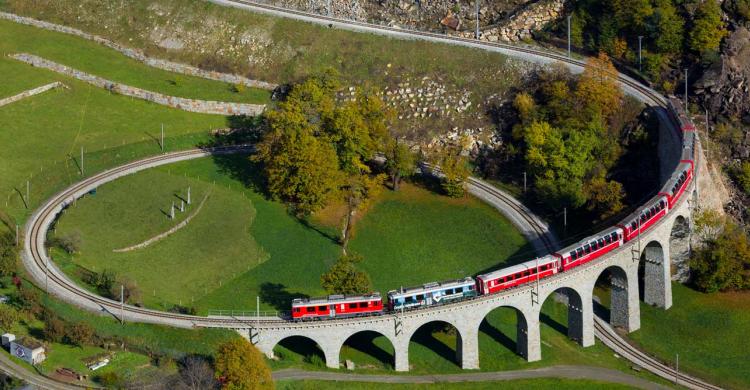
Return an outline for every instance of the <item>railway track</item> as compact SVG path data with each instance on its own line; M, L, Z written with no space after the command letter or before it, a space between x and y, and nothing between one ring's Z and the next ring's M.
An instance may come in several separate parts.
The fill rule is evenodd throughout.
M164 312L127 305L96 295L79 287L49 261L45 247L47 229L61 211L98 184L144 169L172 162L201 157L212 154L233 153L249 150L249 147L222 148L190 150L161 155L129 163L89 177L60 192L45 203L30 219L26 226L24 261L27 268L37 285L49 287L52 281L52 293L64 300L89 310L107 313L123 321L145 322L182 327L211 326L245 327L249 324L288 324L284 319L269 317L248 319L236 318L212 318ZM531 48L499 43L480 42L475 40L346 20L285 9L245 0L209 0L215 3L232 6L240 4L258 11L305 20L311 22L411 39L415 38L497 51L516 56L523 55L527 58L536 58L537 62L558 61L580 69L585 65L583 61L552 52L546 52ZM600 319L596 318L595 323L596 336L610 347L632 362L659 376L693 389L717 389L719 388L689 376L678 374L675 370L651 357L627 343ZM483 182L472 178L470 184L491 195L522 217L538 236L548 253L557 249L556 239L545 225L536 219L530 211L507 194ZM623 74L616 74L617 79L625 89L647 105L665 107L665 99L656 92Z

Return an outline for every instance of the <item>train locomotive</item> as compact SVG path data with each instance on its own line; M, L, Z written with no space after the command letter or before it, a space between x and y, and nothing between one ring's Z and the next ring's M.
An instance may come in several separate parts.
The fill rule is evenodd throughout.
M420 286L388 291L388 304L384 303L379 293L357 296L332 295L324 298L296 299L292 302L292 319L297 321L377 315L389 312L411 310L458 301L500 292L507 289L535 282L589 263L637 238L650 229L674 208L694 179L696 137L695 128L684 109L680 100L671 95L666 101L668 114L682 142L680 162L670 178L656 195L616 225L560 250L540 258L480 275L475 278L467 277L462 279L428 283Z

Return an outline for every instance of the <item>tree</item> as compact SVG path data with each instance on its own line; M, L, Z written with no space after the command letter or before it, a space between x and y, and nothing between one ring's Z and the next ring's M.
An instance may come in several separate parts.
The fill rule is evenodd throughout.
M689 35L689 45L691 49L697 53L716 52L719 48L722 39L727 33L721 15L721 7L715 0L705 0L697 8L693 22L693 26Z
M624 191L621 183L614 181L609 181L602 177L597 177L585 183L584 188L588 202L588 209L597 213L601 219L605 219L618 213L624 208L622 201L624 197Z
M651 38L659 52L663 53L676 54L680 52L682 48L684 31L684 20L678 15L677 10L671 0L656 0L656 8L651 19Z
M365 294L372 291L372 287L370 279L366 272L358 270L355 265L363 260L362 256L356 254L350 253L341 256L331 267L328 271L321 276L321 285L329 294Z
M141 304L142 302L141 290L132 279L125 277L119 277L115 283L111 283L108 293L111 298L118 300L124 298L124 301L133 304ZM124 294L124 297L120 296Z
M63 341L65 337L66 331L66 326L65 322L56 316L51 316L45 319L45 324L44 329L42 333L44 340L58 343Z
M376 175L372 176L365 174L353 175L348 178L343 190L347 204L347 214L344 223L341 242L344 255L347 249L350 238L356 212L367 207L369 201L376 197L381 191L386 177L385 175Z
M89 324L82 322L78 322L80 323L68 324L65 329L65 339L67 343L77 346L82 347L90 344L93 342L94 334L94 330Z
M215 376L219 381L224 389L233 390L255 390L274 389L274 384L271 376L271 372L266 364L262 355L257 349L244 339L238 338L221 345L217 351L215 365Z
M446 195L457 198L465 195L465 183L470 174L470 171L465 157L461 155L461 149L456 147L448 147L439 153L438 158L438 165L442 171L441 186Z
M56 241L57 246L59 247L69 254L74 254L79 252L81 248L82 242L80 231L75 230L57 238Z
M583 72L576 86L576 93L577 99L581 107L586 107L595 112L600 112L606 119L617 110L620 104L623 95L617 80L618 73L608 56L604 52L600 52L598 56L590 58L587 62Z
M177 380L178 385L173 387L188 390L209 390L218 388L219 384L214 377L214 374L209 363L205 359L195 356L190 356L183 359L179 372L179 376Z
M12 326L20 319L18 311L14 308L8 305L2 304L0 307L0 329L7 331L11 330Z
M385 166L386 170L390 176L394 191L398 191L401 179L413 175L416 165L416 159L414 155L406 144L395 140L390 142L386 152L386 161Z
M9 276L14 274L17 270L18 248L15 244L15 238L11 233L7 232L0 235L0 276Z
M696 287L703 291L710 292L746 289L750 288L750 242L746 232L728 221L722 232L715 238L704 242L704 247L695 251L690 262L690 267Z

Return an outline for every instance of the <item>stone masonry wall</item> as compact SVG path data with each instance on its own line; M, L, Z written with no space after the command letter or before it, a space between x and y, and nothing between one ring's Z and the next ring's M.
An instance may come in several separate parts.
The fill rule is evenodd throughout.
M23 53L9 55L10 57L37 67L48 69L89 83L116 93L149 101L159 104L187 111L199 113L227 115L259 115L264 111L265 105L250 104L227 102L209 101L192 99L170 96L118 83L96 76L30 54Z
M23 24L58 32L74 35L91 40L118 51L126 56L142 62L153 67L173 72L214 80L235 84L242 84L251 87L269 90L273 90L278 86L275 84L246 78L242 76L205 70L184 64L148 57L141 51L125 47L105 38L95 35L87 33L77 29L52 23L37 20L32 18L24 17L9 13L0 12L0 18Z
M0 99L0 107L4 106L31 96L37 95L45 92L55 88L66 87L65 85L60 82L54 82L49 84L32 89L23 92L13 96L2 99Z
M480 40L492 42L504 41L509 42L515 42L526 39L531 38L532 31L540 29L548 23L557 19L563 14L566 0L541 0L530 5L516 14L511 16L505 21L500 23L496 26L484 29L480 33ZM468 38L474 38L474 31L464 31L456 34Z

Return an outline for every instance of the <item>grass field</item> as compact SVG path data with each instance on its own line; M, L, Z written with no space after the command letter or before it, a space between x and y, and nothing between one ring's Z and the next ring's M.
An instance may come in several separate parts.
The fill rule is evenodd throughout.
M747 334L750 329L750 293L727 293L703 294L682 285L672 283L673 307L666 311L646 305L641 305L641 330L629 335L632 340L651 353L665 361L673 364L678 353L680 369L698 376L723 387L738 389L750 387L750 349L748 349Z
M493 390L498 388L531 390L538 389L556 389L560 390L569 389L608 389L612 390L621 389L631 389L628 386L587 380L557 379L530 379L526 380L517 380L492 382L458 383L416 384L397 384L375 383L345 382L301 381L280 381L275 384L278 390L316 390L339 389L344 388L354 390L364 390L387 389L397 390L416 389L421 390L425 389L436 390Z
M268 103L270 99L270 91L247 87L242 92L238 92L229 84L157 69L125 56L119 52L89 40L66 34L50 31L5 20L0 20L0 53L7 54L24 52L34 54L79 70L125 84L174 96L207 100L232 101L254 103ZM11 84L18 84L26 89L39 85L12 81ZM5 87L0 87L0 92L4 92Z
M167 308L174 304L193 305L202 313L210 309L255 309L255 296L260 296L265 310L287 310L292 296L324 294L318 278L338 256L340 249L331 233L290 216L283 204L270 201L242 183L252 184L255 173L245 155L178 163L133 175L101 187L95 196L86 197L60 219L56 234L61 236L79 229L83 238L82 254L71 262L58 258L69 273L76 274L73 264L95 271L111 269L138 282L147 306ZM386 192L358 225L350 248L366 257L362 267L370 273L376 290L386 291L399 286L471 275L502 263L527 247L521 235L495 210L472 198L454 200L408 185L399 193ZM192 186L196 202L205 192L212 191L204 208L187 227L149 247L126 253L112 253L113 249L135 244L166 230L180 221L169 221L165 214L178 193L183 196L188 185ZM427 257L435 259L428 273L415 272ZM401 229L386 229L391 224L399 225ZM172 275L167 281L162 275Z

